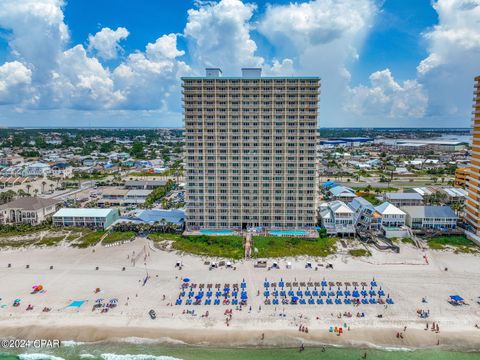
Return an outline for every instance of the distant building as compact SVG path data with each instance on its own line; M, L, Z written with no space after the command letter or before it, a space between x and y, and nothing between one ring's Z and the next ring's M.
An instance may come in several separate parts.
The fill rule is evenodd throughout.
M350 188L340 185L332 187L328 190L331 198L334 200L337 200L349 203L350 202L357 196L354 191Z
M401 209L406 212L406 224L413 229L435 229L439 230L448 229L456 229L458 218L454 211L448 206L406 206Z
M149 190L152 190L158 187L166 185L166 181L162 180L129 180L131 181L126 181L125 186L126 189Z
M418 206L423 205L423 197L419 194L414 192L412 193L405 192L403 193L398 192L396 193L385 193L385 200L394 205L401 208L405 206Z
M69 178L73 176L73 168L70 164L66 163L58 163L51 166L51 176L55 178L59 178L64 179Z
M85 227L95 229L105 229L112 225L119 217L119 213L118 209L109 209L87 208L63 208L53 215L53 224L56 226L62 226Z
M354 215L354 211L347 205L344 202L337 200L331 202L322 204L320 206L320 218L322 227L326 229L328 234L343 236L355 236Z
M28 177L43 177L49 174L50 174L51 170L49 165L44 163L35 163L27 165L23 170L23 171L22 175Z
M0 205L0 224L6 225L7 224L25 224L36 225L41 223L46 220L55 213L59 200L37 197L21 197L13 201L2 205Z

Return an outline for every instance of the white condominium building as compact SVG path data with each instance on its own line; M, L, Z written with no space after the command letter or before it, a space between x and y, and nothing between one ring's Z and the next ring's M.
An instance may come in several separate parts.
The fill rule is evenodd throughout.
M318 137L318 105L321 80L317 77L262 77L260 69L242 69L242 77L223 77L220 69L206 69L206 77L182 77L184 117L186 133L186 181L187 201L186 220L187 230L206 229L228 229L237 230L255 227L286 229L304 228L316 225L316 215L318 191L316 148Z

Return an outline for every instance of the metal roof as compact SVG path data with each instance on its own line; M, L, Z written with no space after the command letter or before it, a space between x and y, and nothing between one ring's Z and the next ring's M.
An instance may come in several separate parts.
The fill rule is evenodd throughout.
M402 208L402 209L413 218L457 218L457 216L453 210L448 206L407 206Z
M383 215L405 215L405 212L400 209L392 204L388 202L385 202L374 208L377 211Z
M386 193L385 195L387 199L396 200L423 200L423 197L419 194L415 192L411 193Z
M52 216L57 217L106 217L113 212L117 212L118 214L118 209L113 209L91 208L62 208Z

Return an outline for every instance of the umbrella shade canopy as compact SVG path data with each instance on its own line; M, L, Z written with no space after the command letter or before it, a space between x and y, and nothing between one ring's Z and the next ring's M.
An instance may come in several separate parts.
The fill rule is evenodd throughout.
M21 300L22 299L18 298L13 301L15 302L21 302Z
M100 298L98 300L97 298L95 302L97 303L100 303L104 301L104 299Z
M452 299L450 300L457 301L464 301L464 299L458 295L453 295L449 297Z
M184 277L183 282L186 283L190 282L190 279L189 278L185 278Z
M198 300L203 298L203 294L199 294L195 296L195 300L196 298Z
M112 300L111 298L109 302L112 303L118 303L118 299L114 298Z
M293 302L298 301L299 298L295 296L293 298L292 296L292 301L295 301Z
M245 300L249 297L245 294L242 294L241 297L242 300Z

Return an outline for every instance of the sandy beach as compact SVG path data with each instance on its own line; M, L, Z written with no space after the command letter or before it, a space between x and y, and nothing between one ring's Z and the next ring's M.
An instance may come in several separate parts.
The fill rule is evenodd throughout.
M438 347L462 350L480 350L480 330L474 326L480 323L480 261L478 256L444 251L422 251L402 243L400 254L373 252L373 256L368 258L353 258L341 253L326 259L279 259L280 269L254 268L254 260L233 263L236 269L220 268L211 270L203 263L208 259L158 250L146 239L140 238L130 243L113 247L98 246L93 249L75 249L67 247L8 250L0 251L0 337L72 340L82 342L117 340L134 337L197 345L228 346L289 346L331 344L350 346L372 346L402 348L419 348ZM373 277L394 300L394 305L301 305L264 305L263 284L266 277L269 281L311 281L370 282ZM231 305L208 306L174 305L182 282L185 277L196 283L239 283L245 278L249 297L248 305L240 310ZM119 300L117 306L105 313L91 309L98 298ZM447 301L450 295L460 295L468 305L454 307ZM304 268L307 261L317 264L333 263L333 270L319 265L318 270ZM425 330L427 322L431 327L432 322L438 323L440 332ZM45 292L32 294L32 285L43 285ZM330 326L344 328L343 334L338 335L329 331ZM426 319L419 318L417 309L429 311L430 316ZM233 309L231 321L227 327L225 309ZM72 301L86 301L79 308L67 307ZM157 317L153 321L148 314L149 309L154 309ZM176 268L175 263L180 260L184 264L182 271ZM21 298L21 306L13 307L13 300ZM308 333L298 331L300 326L308 327ZM356 312L363 312L366 317L356 318ZM43 307L51 307L51 312L42 312ZM287 260L292 263L292 269L286 269ZM186 314L187 310L195 310L195 314ZM34 310L25 310L30 303ZM352 317L342 315L351 311ZM428 302L421 303L424 296ZM201 316L209 311L208 317Z

